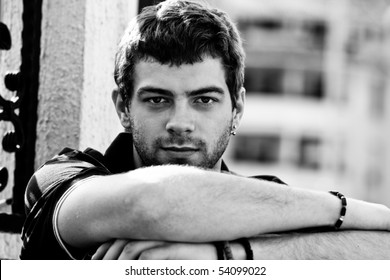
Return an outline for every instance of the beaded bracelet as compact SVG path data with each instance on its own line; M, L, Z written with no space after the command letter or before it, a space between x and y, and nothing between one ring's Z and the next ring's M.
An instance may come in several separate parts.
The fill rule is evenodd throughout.
M216 247L217 255L218 260L232 260L234 259L230 245L228 241L221 241L217 242L214 242L214 246Z
M244 247L246 255L246 259L249 260L254 260L254 256L249 240L246 238L242 238L237 240L237 242L241 244Z
M347 201L345 196L339 192L335 191L330 191L331 194L337 197L341 200L342 206L340 213L340 217L339 218L336 222L334 227L337 231L341 226L344 220L346 212L347 206Z
M224 241L223 244L223 249L226 260L231 260L235 259L233 257L232 251L230 245L228 241Z

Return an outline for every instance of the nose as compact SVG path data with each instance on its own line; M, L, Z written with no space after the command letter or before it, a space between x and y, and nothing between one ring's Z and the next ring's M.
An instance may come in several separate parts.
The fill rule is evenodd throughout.
M179 135L192 133L195 129L195 126L194 117L192 113L190 108L184 104L175 104L175 105L172 109L170 116L166 125L166 129L169 133Z

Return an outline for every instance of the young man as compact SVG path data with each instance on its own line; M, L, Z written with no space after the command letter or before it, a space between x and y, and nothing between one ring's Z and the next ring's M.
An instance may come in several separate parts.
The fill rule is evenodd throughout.
M66 149L39 169L31 179L26 192L26 206L28 217L24 226L21 259L81 259L96 251L94 258L115 259L126 258L188 259L251 258L251 248L255 258L277 259L288 258L390 258L389 242L390 210L384 206L351 199L325 192L317 192L286 186L277 178L270 176L247 178L230 173L221 158L231 137L236 133L243 113L245 97L243 85L244 56L239 35L235 27L224 13L195 3L170 0L146 9L131 23L122 40L116 57L115 78L118 88L112 95L117 112L125 131L118 136L103 156L90 148L84 152ZM312 231L291 233L303 229ZM335 232L334 227L346 230Z

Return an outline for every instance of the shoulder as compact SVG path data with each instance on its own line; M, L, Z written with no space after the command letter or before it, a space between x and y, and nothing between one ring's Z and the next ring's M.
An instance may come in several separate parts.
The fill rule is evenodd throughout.
M82 152L74 149L65 148L61 152L41 166L32 176L27 186L25 194L25 205L27 217L24 224L22 234L23 244L21 258L32 259L48 258L52 259L66 259L70 256L60 245L54 233L53 220L55 210L62 196L80 181L95 175L108 175L110 173L101 162L103 157L98 151L88 149ZM84 252L79 255L82 256Z
M97 151L92 149L88 149L83 152L73 149L65 148L58 154L38 168L29 181L27 187L26 186L25 200L27 210L31 208L32 206L41 196L52 188L73 179L77 178L86 177L95 174L109 174L109 172L101 162L102 155Z

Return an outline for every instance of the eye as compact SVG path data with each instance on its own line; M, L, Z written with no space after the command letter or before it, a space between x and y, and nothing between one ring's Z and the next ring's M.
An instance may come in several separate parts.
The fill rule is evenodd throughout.
M200 97L196 99L195 102L195 103L206 104L206 105L211 104L217 101L216 99L209 97Z
M161 97L150 97L152 98L147 98L145 101L152 104L159 104L166 103L169 101L165 98Z

